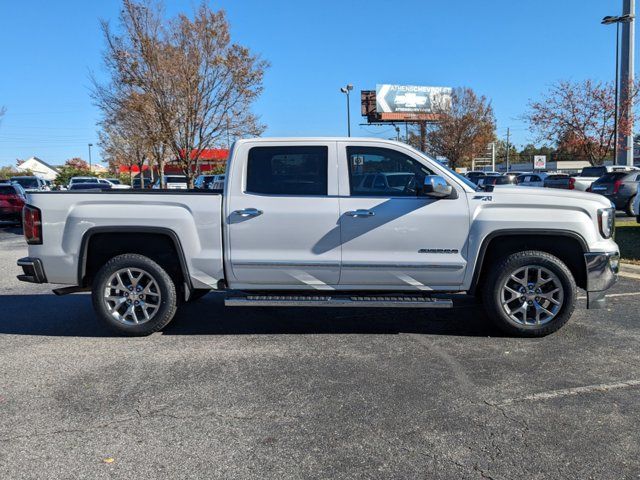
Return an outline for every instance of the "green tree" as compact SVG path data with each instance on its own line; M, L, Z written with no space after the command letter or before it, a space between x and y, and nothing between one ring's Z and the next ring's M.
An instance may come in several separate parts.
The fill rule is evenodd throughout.
M54 182L55 185L60 186L67 186L72 177L81 176L97 176L89 170L89 166L87 162L75 156L74 158L67 160L63 166L58 168L58 174Z

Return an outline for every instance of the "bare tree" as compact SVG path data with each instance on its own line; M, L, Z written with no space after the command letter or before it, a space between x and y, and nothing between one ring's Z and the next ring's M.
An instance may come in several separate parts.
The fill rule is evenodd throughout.
M103 98L110 97L118 101L138 95L144 96L147 122L147 135L155 137L154 145L166 144L192 186L203 150L224 144L228 133L236 138L260 135L265 128L251 111L251 106L261 93L263 77L267 64L247 48L231 42L228 23L224 12L212 10L203 2L191 18L182 14L164 23L159 5L151 0L144 1L124 0L119 33L114 32L107 22L102 24L107 46L105 62L111 78L110 84L101 86L110 94L99 93ZM156 148L160 157L162 148Z
M110 166L115 169L122 165L126 166L130 173L130 182L132 178L132 171L134 166L138 167L141 177L141 187L144 188L144 178L143 174L145 163L148 163L150 147L149 138L140 122L140 118L125 110L114 110L100 121L101 130L99 133L100 145Z
M540 100L530 102L524 118L529 124L531 131L537 134L540 140L555 142L560 150L586 159L593 165L599 165L612 154L614 143L615 94L613 84L586 80L581 82L560 81L550 87ZM620 133L629 133L631 123L624 117L619 117L618 129ZM637 97L633 96L630 101L635 103ZM619 110L623 111L625 106L623 104ZM634 93L639 90L634 88Z
M446 157L449 161L449 165L453 168L469 164L475 154L485 151L488 144L495 138L495 120L492 107L486 97L477 95L472 89L465 87L460 87L453 90L450 104L444 103L434 105L434 111L439 119L432 129L425 134L429 147L433 153Z

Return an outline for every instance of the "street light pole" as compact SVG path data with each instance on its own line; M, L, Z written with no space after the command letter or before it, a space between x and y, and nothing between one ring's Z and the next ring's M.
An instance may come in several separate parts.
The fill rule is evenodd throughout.
M90 172L92 171L92 167L91 152L91 147L94 145L91 143L88 144L89 162L89 168Z
M620 23L628 24L633 21L633 13L626 13L625 15L615 16L607 16L603 18L601 23L604 25L616 24L616 68L614 94L615 100L613 119L613 161L614 165L620 165L628 163L627 152L618 154L618 148L620 143L618 139L618 119L620 116L620 99L619 101L620 93ZM633 136L631 142L631 165L633 165ZM633 57L633 52L630 56ZM631 58L632 63L634 58ZM630 0L623 0L626 2Z
M618 164L618 127L619 105L619 28L620 22L616 22L616 37L615 74L615 101L614 124L614 147L613 164L616 165Z
M339 90L343 93L346 94L347 114L347 121L348 137L352 136L351 135L350 124L350 103L349 96L350 92L354 88L352 84L347 84L346 87L343 87Z
M634 63L635 23L634 19L635 11L635 0L623 0L623 16L628 19L623 22L622 33L620 75L620 103L622 107L621 117L625 122L625 126L622 137L622 144L624 148L618 153L618 163L633 166L634 161L633 154L633 125L634 71Z

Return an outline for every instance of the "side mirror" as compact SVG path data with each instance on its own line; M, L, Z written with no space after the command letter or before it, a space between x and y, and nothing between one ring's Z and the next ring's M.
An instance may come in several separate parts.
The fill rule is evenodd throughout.
M451 196L453 192L453 187L447 184L446 180L442 177L438 175L429 175L425 177L423 189L423 195L436 198L443 198Z

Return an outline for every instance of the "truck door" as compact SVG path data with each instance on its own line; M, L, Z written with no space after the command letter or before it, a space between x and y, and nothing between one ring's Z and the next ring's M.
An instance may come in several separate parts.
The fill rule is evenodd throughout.
M226 194L227 246L229 253L227 273L232 288L249 288L331 290L338 283L340 271L340 237L338 221L339 213L336 148L336 142L279 142L271 146L266 142L241 142L233 154L232 170Z
M469 226L469 214L466 195L459 185L451 185L459 190L457 198L437 199L418 195L418 186L424 184L424 176L435 173L425 161L409 149L384 148L366 143L358 144L338 142L341 189L340 212L342 255L341 285L373 289L422 290L455 288L463 282L466 266L465 252ZM377 174L372 189L361 189L358 179L373 173Z

